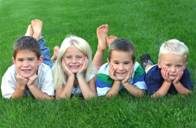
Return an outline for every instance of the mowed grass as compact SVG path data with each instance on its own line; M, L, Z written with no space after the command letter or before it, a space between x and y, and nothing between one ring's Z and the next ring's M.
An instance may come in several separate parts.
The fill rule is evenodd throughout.
M66 35L72 34L80 36L87 40L92 47L94 53L97 47L96 28L103 23L109 24L110 29L109 33L133 41L137 50L136 53L137 58L143 53L148 52L156 62L159 48L162 42L171 38L176 38L186 43L190 50L188 68L190 69L192 78L195 84L196 76L196 68L195 63L196 57L194 53L196 45L196 0L143 0L139 1L135 0L100 0L96 1L90 0L57 0L59 1L49 0L0 0L0 79L6 70L12 63L12 47L15 40L24 34L31 19L36 18L43 20L44 24L43 34L47 42L48 47L52 49L55 45L59 45ZM95 98L86 102L79 97L75 97L70 100L41 101L29 98L17 100L10 100L0 99L0 128L13 127L19 128L26 127L32 128L39 127L43 128L48 127L84 127L91 128L98 127L102 128L109 127L142 127L155 128L159 127L163 128L174 127L181 128L196 127L196 111L195 107L196 103L196 95L194 90L192 95L185 97L179 95L166 97L158 99L152 99L147 96L140 98L135 98L125 93L118 97L109 98L101 97Z

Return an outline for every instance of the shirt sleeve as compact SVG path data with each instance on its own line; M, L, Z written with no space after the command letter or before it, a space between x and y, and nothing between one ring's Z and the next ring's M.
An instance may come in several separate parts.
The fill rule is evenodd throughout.
M190 73L186 68L184 72L184 73L180 81L181 81L182 85L186 88L190 90L193 90L193 85L191 80Z
M11 97L14 92L16 88L16 81L14 73L13 66L9 68L8 69L5 73L2 78L1 88L1 92L3 97L8 99L11 98Z
M40 73L40 76L38 77L42 77L41 81L39 82L41 85L41 91L49 95L50 96L54 96L54 85L52 73L51 69L46 65L45 65L43 70L45 71L41 71L44 73Z
M100 96L106 95L107 93L111 88L113 84L113 80L110 78L109 73L109 65L110 64L106 63L104 64L99 68L96 78L96 83L97 95Z
M140 89L146 90L147 89L146 84L144 80L145 73L143 69L139 63L137 62L136 61L134 68L134 74L132 78L133 80L132 79L132 84L139 88Z
M147 91L149 95L151 95L155 93L161 86L163 82L163 77L162 79L161 74L158 68L159 67L153 67L153 68L149 70L146 74L145 78L145 82L147 86Z

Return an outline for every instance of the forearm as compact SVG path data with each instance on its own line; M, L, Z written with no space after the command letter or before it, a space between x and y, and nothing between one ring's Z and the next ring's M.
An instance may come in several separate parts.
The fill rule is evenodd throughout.
M134 96L139 97L140 97L144 95L144 91L135 86L128 83L124 83L126 84L123 84L124 88L131 94Z
M12 94L11 98L14 99L20 98L23 97L25 89L25 86L23 86L17 85L16 88L15 92Z
M115 81L113 84L111 89L107 92L106 96L109 97L113 96L118 95L120 86L120 81Z
M161 97L166 95L171 85L171 82L165 81L164 81L160 88L151 96L154 97Z
M96 93L94 92L95 91L90 88L90 84L89 86L88 84L85 80L84 77L79 77L78 80L79 85L83 96L85 100L86 99L89 99L96 96Z
M43 92L35 85L30 85L32 86L28 86L29 89L33 96L37 99L52 99L54 98L50 96Z
M95 54L93 59L93 63L96 67L98 69L103 63L103 59L104 51L102 50L98 50L98 48Z
M174 84L174 86L179 94L186 95L190 94L191 92L191 91L183 86L181 82L178 82Z
M60 87L56 89L56 97L57 99L66 98L70 98L72 93L73 86L74 82L74 78L68 78L68 79L65 85L64 86L60 86Z

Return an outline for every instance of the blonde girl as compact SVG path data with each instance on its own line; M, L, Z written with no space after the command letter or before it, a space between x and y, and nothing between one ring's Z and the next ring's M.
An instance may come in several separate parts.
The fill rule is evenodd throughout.
M92 63L92 52L91 48L87 42L83 39L79 37L72 35L65 38L60 47L58 54L57 59L53 67L53 72L54 82L56 90L56 97L57 99L62 98L69 98L73 95L79 95L83 96L84 99L88 99L93 97L96 96L95 80L96 70Z

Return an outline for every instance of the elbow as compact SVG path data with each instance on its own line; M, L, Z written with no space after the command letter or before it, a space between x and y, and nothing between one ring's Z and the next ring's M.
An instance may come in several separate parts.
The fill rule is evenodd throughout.
M144 96L144 92L145 91L141 90L137 92L137 94L136 92L134 96L137 97L143 97Z
M88 95L84 96L83 96L85 100L88 100L93 98L96 97L96 94L94 93Z
M70 99L71 95L69 96L60 94L56 94L55 98L59 100L60 99Z

